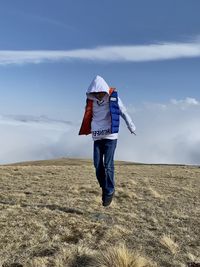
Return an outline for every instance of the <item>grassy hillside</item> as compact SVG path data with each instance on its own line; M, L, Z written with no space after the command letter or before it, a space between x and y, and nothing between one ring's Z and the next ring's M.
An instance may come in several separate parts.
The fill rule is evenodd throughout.
M22 266L39 267L52 266L59 267L63 266L68 267L90 266L97 267L148 267L153 266L170 267L199 266L200 256L200 168L193 166L147 165L116 162L115 170L116 174L116 195L111 206L106 208L101 206L101 192L96 180L93 166L91 160L58 159L60 160L29 162L0 166L0 266L7 267Z

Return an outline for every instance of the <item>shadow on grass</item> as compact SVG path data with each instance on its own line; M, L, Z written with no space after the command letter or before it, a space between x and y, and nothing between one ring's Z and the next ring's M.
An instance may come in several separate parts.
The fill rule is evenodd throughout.
M53 211L56 210L67 213L70 213L79 215L83 215L84 213L84 212L78 209L74 208L67 207L63 207L58 205L53 204L51 205L44 205L40 204L36 205L22 204L20 204L21 207L25 207L42 208L46 208ZM13 206L17 205L18 203L6 201L0 201L0 204L6 205Z
M188 263L187 267L200 267L200 263L190 262L192 263Z
M23 267L23 265L19 263L13 263L7 264L9 263L5 263L1 266L4 267Z
M79 267L83 266L81 267L86 266L84 267L89 266L96 266L96 262L94 258L92 256L88 255L82 255L78 256L78 254L73 260L70 265L70 267L76 267L81 266Z

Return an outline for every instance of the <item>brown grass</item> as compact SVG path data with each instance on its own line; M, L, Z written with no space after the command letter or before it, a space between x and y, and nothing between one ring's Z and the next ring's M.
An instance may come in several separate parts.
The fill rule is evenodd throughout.
M141 256L137 253L136 252L132 252L129 250L123 245L119 246L110 248L108 248L108 250L101 253L97 259L97 265L96 263L94 267L111 267L109 266L116 267L152 267L157 265L154 265L148 260Z
M162 245L164 245L172 254L176 254L178 251L179 246L178 245L171 237L172 236L163 235L160 241Z
M200 262L200 245L199 241L200 223L200 207L199 203L200 189L200 168L193 166L147 165L116 162L116 194L111 207L103 208L101 204L101 191L96 181L94 169L90 160L61 159L53 161L42 161L22 163L0 167L0 266L7 267L99 267L134 267L154 266L167 267L171 266L178 267L188 266L189 262Z

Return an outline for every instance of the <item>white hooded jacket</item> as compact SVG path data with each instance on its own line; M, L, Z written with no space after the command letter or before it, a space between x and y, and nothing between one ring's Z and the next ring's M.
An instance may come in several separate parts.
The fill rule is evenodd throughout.
M94 100L93 101L93 116L91 125L91 129L93 140L106 139L117 139L118 137L118 133L111 133L111 118L109 104L109 92L110 88L103 78L97 75L90 85L88 89L86 94L88 99ZM127 111L120 98L118 96L118 103L121 117L125 120L127 126L131 133L134 133L136 128L131 118L127 112ZM96 97L90 94L95 92L105 92L106 94L102 100L100 102Z

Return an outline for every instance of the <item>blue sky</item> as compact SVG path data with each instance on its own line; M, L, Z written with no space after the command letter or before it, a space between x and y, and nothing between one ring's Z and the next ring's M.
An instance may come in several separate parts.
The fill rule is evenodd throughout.
M170 0L166 1L154 0L129 0L123 1L115 0L104 0L100 1L88 0L14 0L0 0L0 31L1 35L0 42L0 114L44 116L51 118L80 122L85 104L85 92L91 81L97 74L103 76L109 85L117 87L124 104L131 110L140 110L148 103L163 105L170 105L172 98L177 103L195 103L199 106L200 94L199 86L200 82L200 18L199 14L200 6L200 0ZM136 123L140 126L140 117L137 112L133 113Z

